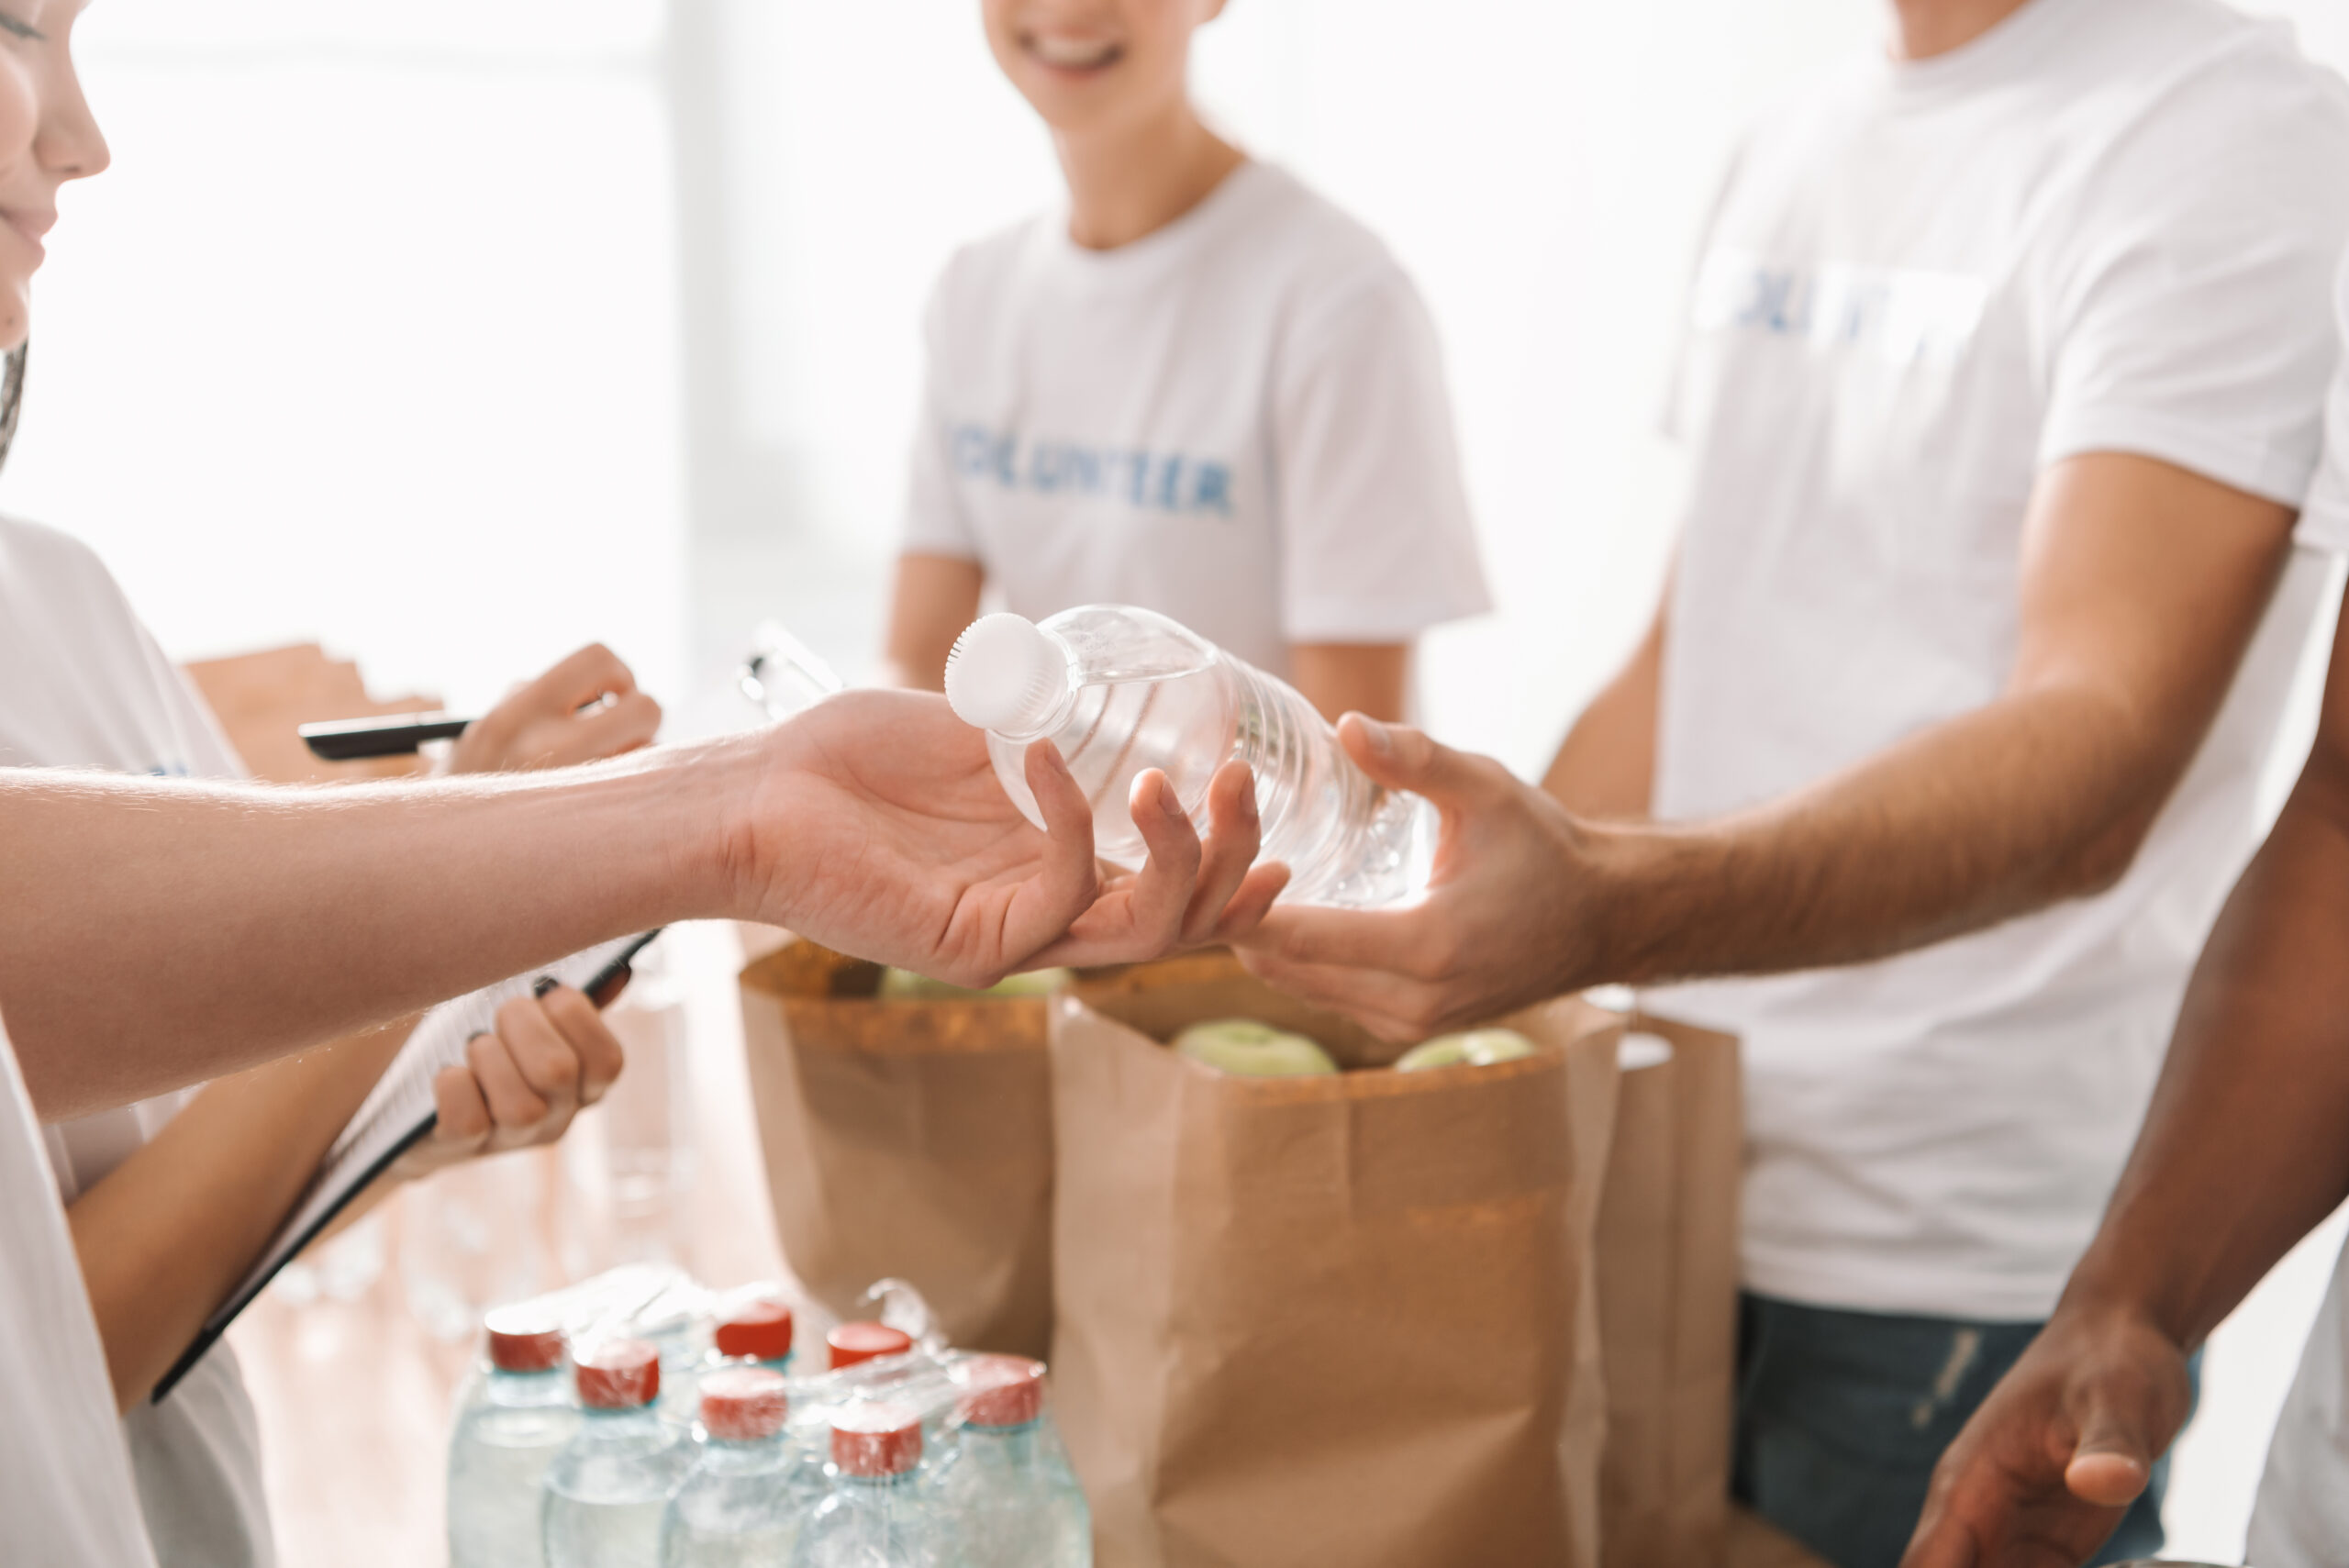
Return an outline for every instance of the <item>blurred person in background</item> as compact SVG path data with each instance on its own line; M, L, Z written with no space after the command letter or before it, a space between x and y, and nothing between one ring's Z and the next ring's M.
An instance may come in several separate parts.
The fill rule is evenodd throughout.
M1936 1458L2047 1318L2112 1189L2147 1103L2197 951L2254 844L2255 795L2337 540L2294 530L2317 461L2333 346L2329 288L2349 225L2349 96L2281 28L2209 0L1897 0L1890 48L1763 118L1741 142L1709 223L1667 421L1693 462L1675 563L1647 636L1571 729L1540 792L1410 732L1349 719L1345 743L1372 776L1435 800L1446 827L1426 902L1386 912L1275 909L1248 951L1265 977L1405 1040L1599 982L1704 980L1648 1002L1743 1037L1748 1123L1734 1491L1841 1568L1891 1568L1910 1537ZM2117 1524L2109 1556L2149 1555L2160 1542L2158 1471Z
M1413 640L1429 627L1489 608L1466 502L1438 340L1419 293L1377 237L1280 168L1251 158L1203 124L1186 86L1192 34L1222 10L1222 0L982 0L985 32L999 66L1049 128L1069 194L1066 205L966 247L948 263L926 314L928 365L885 650L896 683L939 690L948 652L986 600L1033 619L1086 603L1129 603L1166 614L1258 667L1284 676L1325 713L1404 717Z
M2084 1562L2140 1491L2191 1410L2188 1358L2267 1272L2349 1195L2349 619L2337 627L2316 742L2276 826L2235 887L2195 972L2144 1127L2101 1226L2048 1324L1945 1454L1908 1562L1914 1568L2067 1565ZM2349 1557L2349 1249L2342 1253L2273 1436L2249 1530L2244 1560L2262 1568L2335 1568ZM2349 551L2349 357L2331 395L2326 463L2308 500L2301 528ZM2339 286L2343 342L2349 345L2349 267Z

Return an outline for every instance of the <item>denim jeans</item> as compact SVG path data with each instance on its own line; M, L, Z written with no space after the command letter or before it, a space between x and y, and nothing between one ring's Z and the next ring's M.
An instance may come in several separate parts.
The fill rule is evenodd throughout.
M2041 1325L1880 1314L1810 1307L1749 1294L1742 1299L1732 1492L1744 1503L1840 1568L1896 1568L1921 1512L1933 1466L1947 1445L2035 1336ZM2159 1507L2168 1474L2165 1458L2094 1563L2157 1556L2163 1542Z

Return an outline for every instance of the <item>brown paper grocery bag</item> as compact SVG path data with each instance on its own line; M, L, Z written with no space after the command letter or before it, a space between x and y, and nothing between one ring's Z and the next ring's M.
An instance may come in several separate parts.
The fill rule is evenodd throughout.
M1602 1478L1602 1561L1607 1568L1715 1568L1723 1562L1734 1391L1738 1212L1742 1133L1737 1042L1728 1036L1639 1014L1625 1047L1615 1126L1598 1223L1596 1265L1607 1393L1608 1431Z
M1344 1064L1386 1062L1396 1053L1349 1027L1230 973L1168 983L1147 974L1067 990L1052 1000L1056 1151L1054 1395L1062 1431L1091 1501L1102 1568L1450 1568L1474 1562L1586 1568L1596 1561L1598 1450L1604 1418L1589 1254L1614 1101L1616 1018L1567 998L1508 1019L1546 1047L1535 1057L1489 1067L1270 1079L1230 1077L1175 1055L1160 1042L1187 1023L1246 1016L1311 1033Z
M920 1289L955 1345L1040 1357L1050 1348L1052 1152L1044 1000L1041 996L932 1001L877 1001L880 968L796 940L744 969L740 979L748 1063L780 1240L793 1272L818 1302L844 1315L875 1279L896 1275Z

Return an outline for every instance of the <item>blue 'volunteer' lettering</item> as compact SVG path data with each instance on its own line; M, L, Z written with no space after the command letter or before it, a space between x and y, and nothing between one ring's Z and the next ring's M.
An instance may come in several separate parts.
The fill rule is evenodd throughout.
M1232 516L1231 477L1230 464L1182 455L1044 439L1025 440L1015 433L995 431L973 423L954 426L949 440L953 470L964 479L991 482L1000 488L1038 494L1107 497L1140 508L1179 514Z

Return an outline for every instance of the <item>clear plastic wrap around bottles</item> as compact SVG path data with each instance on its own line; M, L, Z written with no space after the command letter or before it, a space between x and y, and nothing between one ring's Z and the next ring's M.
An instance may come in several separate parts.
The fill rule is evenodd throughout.
M891 1341L908 1348L832 1371L826 1368L828 1313L771 1282L715 1293L667 1265L632 1265L486 1316L486 1356L462 1399L450 1447L450 1542L452 1568L730 1568L739 1563L905 1568L1088 1568L1085 1510L1042 1407L1039 1364L950 1350L919 1295L897 1280L876 1284L861 1311L902 1332ZM681 1362L698 1395L690 1425L671 1418L668 1383ZM844 1462L838 1430L869 1430L885 1462L853 1444ZM784 1333L807 1336L785 1354Z
M1254 772L1264 857L1289 865L1291 901L1364 907L1399 903L1424 889L1436 844L1436 814L1424 799L1375 785L1345 754L1331 726L1292 687L1223 651L1166 617L1128 606L1087 606L1032 624L1008 614L985 617L964 633L947 669L948 695L963 719L987 729L990 751L1006 792L1031 821L1043 825L1023 772L1026 748L1038 739L1052 739L1093 806L1097 853L1114 863L1138 869L1147 854L1128 805L1133 779L1149 767L1164 771L1185 812L1205 831L1209 780L1225 761L1244 760Z

